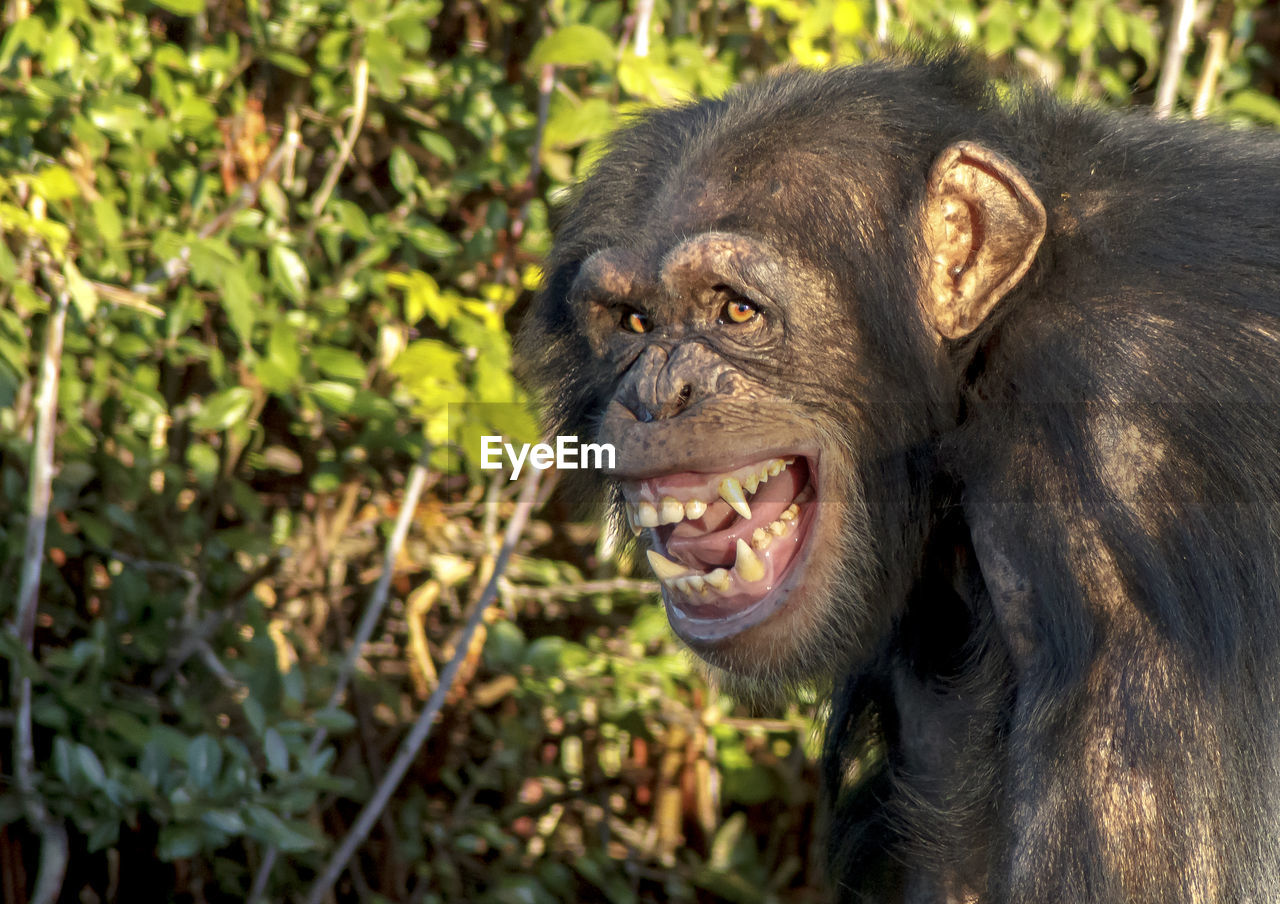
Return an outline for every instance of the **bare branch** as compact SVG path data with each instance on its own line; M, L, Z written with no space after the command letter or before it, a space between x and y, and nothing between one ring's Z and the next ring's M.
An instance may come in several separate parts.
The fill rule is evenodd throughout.
M312 218L318 217L323 210L340 176L350 159L355 142L363 126L367 105L369 66L367 57L361 55L356 63L353 75L353 96L352 111L345 134L336 157L330 166L313 201L312 208Z
M1171 114L1174 106L1190 39L1191 28L1195 17L1195 0L1177 0L1174 21L1169 33L1157 88L1154 110L1157 117L1166 118Z
M45 346L40 362L40 386L36 404L36 421L30 472L27 528L17 611L10 630L27 651L34 650L34 637L53 476L53 452L56 427L58 386L67 314L70 301L69 291L58 291L46 328ZM32 729L32 678L23 671L21 659L15 658L12 663L11 685L18 698L13 736L14 783L19 793L28 822L41 836L40 868L31 902L35 904L51 904L59 898L67 860L67 840L65 827L51 818L35 785L34 749Z
M351 641L326 706L333 707L341 703L364 647L379 622L388 599L395 564L401 552L421 494L426 483L427 469L432 447L426 443L410 474L397 518L385 548L381 572L370 599ZM273 845L266 850L247 899L247 904L255 904L264 894L278 854L277 848ZM326 740L327 731L321 726L313 737L309 746L309 752L313 757Z
M1208 38L1208 49L1192 110L1192 118L1201 119L1207 114L1216 91L1218 77L1225 59L1230 37L1224 28L1215 28L1210 31Z
M309 891L305 904L322 904L358 847L362 844L429 736L432 727L466 659L474 635L486 611L496 597L499 582L534 507L541 471L533 470L522 489L491 576L482 596L471 612L456 645L456 652L441 674L440 682L399 748L379 785Z

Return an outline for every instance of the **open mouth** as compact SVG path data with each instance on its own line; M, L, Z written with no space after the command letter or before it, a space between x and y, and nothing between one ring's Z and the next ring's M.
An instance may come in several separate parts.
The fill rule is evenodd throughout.
M752 612L751 624L780 606L794 580L813 518L816 498L816 460L801 454L772 457L720 473L689 472L669 474L621 484L629 521L636 534L648 529L650 564L665 590L668 602L688 618L698 620L735 620Z

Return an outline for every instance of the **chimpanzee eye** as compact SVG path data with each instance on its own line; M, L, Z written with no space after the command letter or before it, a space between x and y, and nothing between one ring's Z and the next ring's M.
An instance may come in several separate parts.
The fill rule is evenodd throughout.
M720 319L722 323L744 324L754 319L758 314L758 309L755 304L745 299L736 298L727 302L721 312Z
M621 320L621 326L628 331L639 334L647 332L650 328L650 323L647 315L633 309L628 308L623 310Z

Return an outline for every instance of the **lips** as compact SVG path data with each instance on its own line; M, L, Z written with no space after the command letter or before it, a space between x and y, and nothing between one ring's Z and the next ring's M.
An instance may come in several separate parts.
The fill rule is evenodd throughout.
M719 473L689 472L669 474L622 483L628 518L636 534L648 530L650 564L663 586L667 600L689 618L699 620L728 619L781 600L781 590L798 563L808 534L816 496L813 461L800 454L774 456Z

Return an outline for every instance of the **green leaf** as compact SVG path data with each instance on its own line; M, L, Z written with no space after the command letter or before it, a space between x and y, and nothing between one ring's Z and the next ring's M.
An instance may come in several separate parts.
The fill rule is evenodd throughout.
M544 140L547 147L566 149L575 147L609 133L615 125L614 109L604 98L589 98L576 105L557 94L553 103L544 134Z
M205 0L153 0L155 5L181 16L195 16L205 11Z
M336 707L328 707L314 713L314 719L316 724L324 728L332 734L344 734L353 730L356 726L355 717L342 708Z
M282 318L273 324L268 340L267 355L255 365L254 372L272 392L285 392L300 378L301 359L294 326Z
M216 830L231 836L237 836L243 834L246 829L245 822L235 810L220 809L201 812L200 818L203 823Z
M396 374L408 377L422 375L440 379L457 379L456 368L461 359L461 354L455 349L438 340L430 339L422 339L410 343L393 364L392 369Z
M252 835L262 841L275 845L285 852L293 853L314 849L320 843L307 824L297 820L286 822L265 807L257 804L247 806L246 815Z
M278 776L286 775L289 770L289 753L284 739L274 727L269 727L265 730L263 741L265 754L269 771Z
M0 73L8 70L15 59L34 57L39 49L43 47L46 39L46 30L43 20L37 16L28 16L6 26L2 42L0 42Z
M429 152L451 167L456 164L457 152L452 143L443 135L439 133L425 130L418 130L417 135L418 143Z
M305 299L310 287L310 277L305 265L297 253L288 247L278 244L271 247L268 257L272 283L278 287L294 302L300 302Z
M424 222L419 222L405 231L406 236L412 244L429 257L440 259L448 258L457 254L460 248L459 243L446 232L435 224Z
M1026 24L1025 33L1032 43L1043 50L1051 50L1057 45L1065 26L1064 18L1061 8L1052 0L1041 0L1034 14Z
M1015 25L1017 13L1013 5L1005 0L999 0L988 8L988 19L985 31L984 52L990 56L999 56L1015 45Z
M321 372L332 378L359 384L366 379L367 365L358 355L349 350L332 346L322 346L312 350L313 361Z
M80 190L72 174L66 167L55 165L43 169L32 181L32 188L40 196L51 202L57 202L74 198L79 196Z
M82 319L86 321L90 320L96 311L99 301L97 291L89 281L84 278L72 260L68 258L62 266L68 292Z
M1102 8L1102 21L1103 29L1108 39L1117 50L1126 51L1129 46L1127 21L1124 13L1115 5L1107 4Z
M1130 43L1131 49L1139 54L1148 66L1154 68L1159 64L1161 53L1154 29L1142 23L1140 27L1134 27L1130 29Z
M322 405L337 414L347 414L355 398L356 388L347 383L332 381L318 381L309 385L310 390Z
M251 342L253 327L257 318L256 296L252 291L245 276L237 267L227 268L224 274L221 301L231 326L243 346L248 347Z
M1241 114L1266 122L1280 125L1280 101L1273 97L1253 89L1246 89L1236 93L1230 97L1226 104L1226 109L1234 113Z
M187 826L175 825L165 825L160 830L157 848L158 855L162 861L171 861L193 857L200 852L202 845L201 835L197 830Z
M82 744L76 744L75 749L75 755L76 763L80 773L85 777L94 788L102 789L106 782L107 776L100 760L93 750Z
M273 51L266 54L267 60L274 65L296 75L304 77L310 75L310 68L306 62L297 56L280 51Z
M414 183L418 176L418 170L415 162L402 147L397 146L392 149L389 161L389 171L392 182L396 189L403 195L410 195L413 189Z
M99 197L92 202L91 206L93 219L103 240L107 243L113 245L119 242L123 233L123 227L120 215L115 205L105 198Z
M566 66L586 66L596 64L607 67L613 64L616 54L613 43L605 33L591 26L578 24L567 26L539 40L530 57L530 64L535 66L547 64Z
M222 763L222 750L216 738L206 734L201 734L192 739L187 748L187 766L190 779L194 786L201 789L208 789L212 787L220 772Z
M221 431L246 418L253 401L253 393L248 387L236 386L221 391L210 397L201 410L192 420L192 427L197 430Z

